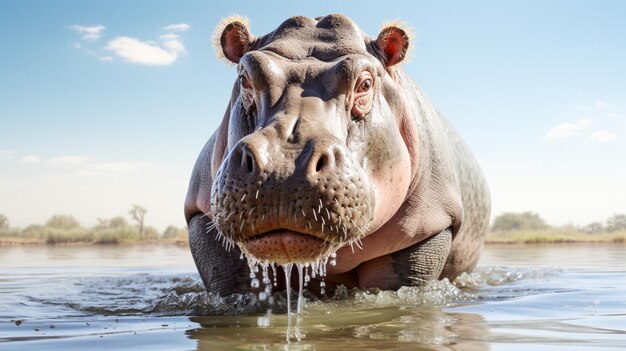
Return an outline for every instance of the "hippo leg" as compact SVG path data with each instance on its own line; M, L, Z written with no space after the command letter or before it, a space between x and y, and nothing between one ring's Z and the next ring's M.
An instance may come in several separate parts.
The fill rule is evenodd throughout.
M446 229L438 234L403 250L361 264L358 270L360 288L376 287L385 290L396 290L403 286L421 286L438 279L443 269L450 251L452 239L451 229Z
M221 241L216 240L217 229L212 229L207 233L207 228L211 227L212 221L205 216L197 215L189 222L189 243L193 258L196 264L198 271L207 290L218 294L224 296L237 292L245 291L249 290L250 281L249 274L249 269L245 260L240 259L241 252L236 246L227 251L223 246Z
M450 251L452 242L452 234L450 229L447 229L432 237L413 246L400 251L393 254L395 265L394 269L397 273L401 286L423 286L430 282L438 279L443 269Z

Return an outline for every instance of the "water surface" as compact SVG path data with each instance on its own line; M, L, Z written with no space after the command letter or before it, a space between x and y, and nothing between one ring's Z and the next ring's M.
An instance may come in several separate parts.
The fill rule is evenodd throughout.
M289 317L284 314L286 297L277 293L273 313L253 295L239 295L226 300L204 293L188 248L172 246L119 247L47 246L0 247L0 350L108 350L112 349L193 350L251 349L256 350L351 350L411 349L494 350L601 350L626 348L626 245L570 244L542 246L518 245L487 246L477 271L451 282L443 280L424 288L404 288L397 292L370 293L357 291L342 291L338 296L321 301L307 301L303 315Z

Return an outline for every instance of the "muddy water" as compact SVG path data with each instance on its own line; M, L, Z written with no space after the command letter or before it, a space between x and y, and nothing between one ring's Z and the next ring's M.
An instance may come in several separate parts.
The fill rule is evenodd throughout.
M274 294L272 307L254 295L239 295L224 299L204 293L188 249L174 246L135 247L0 247L0 349L15 350L115 350L132 349L161 350L221 350L225 349L262 350L336 350L340 349L379 350L385 349L526 350L601 350L626 348L626 245L571 245L541 246L487 246L478 270L453 281L441 281L424 288L404 288L397 292L370 293L344 290L324 301L306 299L301 316L286 316L286 294ZM295 291L290 300L295 308L297 297Z

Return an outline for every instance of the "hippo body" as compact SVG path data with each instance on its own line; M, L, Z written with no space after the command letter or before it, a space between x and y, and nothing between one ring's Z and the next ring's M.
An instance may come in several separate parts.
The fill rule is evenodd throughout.
M409 46L409 32L400 24L385 25L376 39L369 37L350 19L342 15L329 15L321 18L294 17L287 20L271 33L258 37L251 36L246 21L238 17L225 19L215 31L218 53L237 66L238 76L221 125L205 145L194 168L185 204L191 250L202 280L208 290L222 295L259 289L250 285L249 261L287 266L291 263L325 263L330 255L337 258L326 267L325 286L328 291L341 284L347 287L393 289L403 286L418 286L439 278L452 278L463 272L471 271L478 261L490 215L490 199L487 186L478 164L452 126L435 110L422 92L400 67ZM309 290L320 293L319 277L309 283Z

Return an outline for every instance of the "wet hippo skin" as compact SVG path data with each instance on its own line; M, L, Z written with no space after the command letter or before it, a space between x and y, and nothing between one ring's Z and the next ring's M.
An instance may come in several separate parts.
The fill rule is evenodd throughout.
M349 17L334 14L314 19L306 17L290 17L272 32L261 36L251 34L247 20L236 16L225 19L215 30L215 43L218 54L233 65L238 75L221 124L201 151L193 171L185 204L185 214L189 225L190 247L199 272L207 289L222 295L251 290L248 262L242 256L257 262L273 262L278 266L292 263L323 262L333 253L333 265L326 265L325 282L328 290L341 283L348 287L394 289L407 285L422 285L437 278L452 278L476 266L488 225L490 206L489 192L477 162L451 125L432 106L424 94L400 68L411 45L409 31L401 24L385 24L376 37L367 36ZM319 277L308 284L311 290L319 289Z

